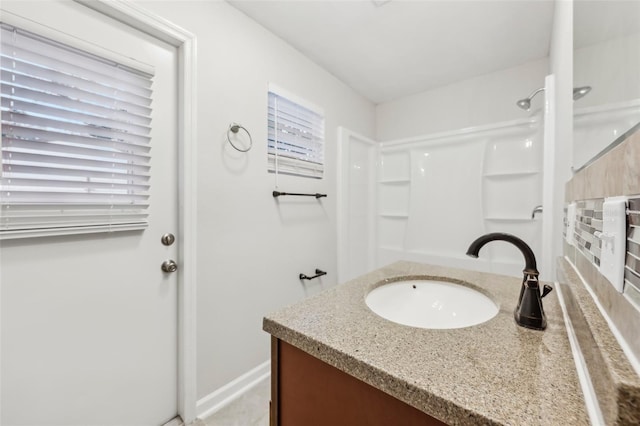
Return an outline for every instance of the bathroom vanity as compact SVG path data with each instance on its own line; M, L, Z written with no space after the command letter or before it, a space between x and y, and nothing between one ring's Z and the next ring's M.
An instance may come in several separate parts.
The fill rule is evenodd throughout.
M515 324L513 313L519 294L521 281L517 278L402 261L377 270L264 317L263 329L272 335L272 382L271 425L299 425L433 425L449 424L456 425L585 425L589 423L557 295L553 292L544 300L548 328L544 331L529 330ZM400 325L376 315L365 305L365 298L372 289L399 279L435 279L454 282L471 287L490 297L499 307L498 315L483 323L458 329L426 329Z

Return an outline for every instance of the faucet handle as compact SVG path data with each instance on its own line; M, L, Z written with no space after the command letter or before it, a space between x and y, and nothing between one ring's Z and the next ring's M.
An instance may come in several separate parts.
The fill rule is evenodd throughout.
M546 284L543 287L543 291L541 297L542 298L543 298L550 293L553 289L552 287Z

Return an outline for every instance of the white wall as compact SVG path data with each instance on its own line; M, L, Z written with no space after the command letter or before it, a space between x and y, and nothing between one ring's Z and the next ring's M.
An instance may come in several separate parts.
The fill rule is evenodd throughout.
M366 136L373 137L375 116L373 105L278 38L224 2L184 1L139 1L143 6L195 34L198 45L198 227L197 350L198 398L204 397L269 358L269 336L261 330L262 317L268 312L298 300L320 289L336 283L336 184L337 126L343 125ZM271 195L275 183L274 174L267 174L267 85L269 81L325 109L326 120L325 179L319 180L279 176L280 190L294 192L326 192L329 196L321 200L286 198L276 201ZM227 126L232 122L241 123L252 133L254 148L246 154L237 153L225 143ZM312 274L316 267L329 272L323 279L300 283L298 273Z
M532 112L526 112L515 105L517 100L524 98L534 90L544 85L544 79L549 70L548 57L519 66L480 76L378 105L376 109L376 136L379 141L393 140L488 124L522 118L532 115L542 107L544 97L538 94L532 102Z

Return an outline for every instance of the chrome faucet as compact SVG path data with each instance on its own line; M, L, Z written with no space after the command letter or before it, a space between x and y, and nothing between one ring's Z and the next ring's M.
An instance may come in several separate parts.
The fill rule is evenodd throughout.
M525 259L525 268L523 271L524 276L518 302L514 314L514 318L517 324L524 327L537 330L544 330L546 327L546 318L541 299L554 289L548 285L544 285L542 294L540 294L538 279L539 272L538 272L534 253L528 245L522 240L514 235L503 233L491 233L482 236L473 241L469 247L466 254L471 257L477 258L480 250L486 243L497 240L509 242L517 247L522 253Z
M543 211L543 206L541 205L539 205L535 207L534 208L531 215L531 216L532 221L535 217L536 213L542 213Z

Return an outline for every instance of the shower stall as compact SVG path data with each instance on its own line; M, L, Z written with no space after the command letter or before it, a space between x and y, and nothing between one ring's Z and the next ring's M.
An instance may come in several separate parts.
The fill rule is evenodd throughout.
M545 107L526 118L420 136L400 140L374 141L343 128L339 130L338 189L338 280L342 282L398 260L408 260L432 264L516 276L522 276L522 255L509 244L495 244L483 251L477 261L464 256L469 243L479 236L490 232L504 232L518 236L529 244L538 258L542 279L552 276L552 250L542 250L551 246L551 223L558 219L541 206L548 205L563 210L552 197L559 180L554 178L553 162L548 159L554 152L554 124L551 100L554 88L552 76L548 76L544 88L517 102L518 107L528 110L532 96L545 91ZM579 88L576 97L584 96L589 89Z
M542 129L540 116L528 119L417 137L411 139L376 143L346 130L341 131L341 168L340 226L339 281L345 281L377 267L402 259L439 265L492 272L517 276L522 274L522 257L511 245L496 244L484 250L479 262L464 255L469 243L482 234L492 232L507 232L523 238L537 254L540 250L542 229L540 216L532 216L533 209L542 204Z

